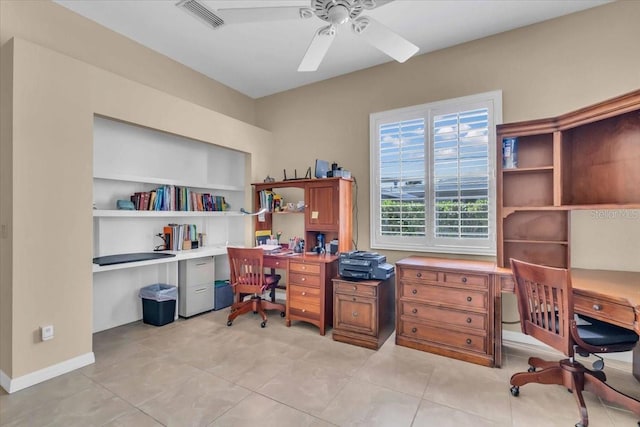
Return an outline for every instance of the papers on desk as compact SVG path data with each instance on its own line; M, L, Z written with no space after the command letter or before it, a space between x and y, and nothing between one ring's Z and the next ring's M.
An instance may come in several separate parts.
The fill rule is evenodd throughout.
M280 245L272 245L262 244L257 246L258 247L262 249L263 249L265 254L271 254L276 253L280 251L281 247Z

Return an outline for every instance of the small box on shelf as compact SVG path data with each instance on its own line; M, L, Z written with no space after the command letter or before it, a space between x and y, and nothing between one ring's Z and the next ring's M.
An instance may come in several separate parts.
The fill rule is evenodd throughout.
M503 138L502 145L502 163L503 169L513 169L518 167L518 161L517 157L518 149L518 138L514 137L507 138Z

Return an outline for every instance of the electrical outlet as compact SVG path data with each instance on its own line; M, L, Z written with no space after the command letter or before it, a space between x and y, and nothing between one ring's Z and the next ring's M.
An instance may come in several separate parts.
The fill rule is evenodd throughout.
M47 326L42 326L40 327L41 331L41 337L42 341L50 340L54 338L54 329L53 325L45 325Z

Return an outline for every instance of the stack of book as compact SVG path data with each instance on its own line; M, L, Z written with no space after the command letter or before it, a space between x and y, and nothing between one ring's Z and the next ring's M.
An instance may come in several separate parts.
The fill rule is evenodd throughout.
M169 211L224 211L228 209L224 196L218 196L207 193L196 192L187 187L183 187L170 185L164 185L148 192L137 192L131 195L130 199L133 203L136 210Z
M192 248L192 242L197 242L198 235L196 225L194 224L169 224L163 228L163 233L167 250L178 251Z

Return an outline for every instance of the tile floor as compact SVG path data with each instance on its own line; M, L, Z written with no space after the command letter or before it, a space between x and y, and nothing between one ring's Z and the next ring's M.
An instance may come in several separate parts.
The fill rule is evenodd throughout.
M559 356L523 346L505 345L503 369L491 369L394 345L393 334L380 350L374 351L333 341L330 332L322 338L312 325L296 322L288 329L278 314L271 314L267 328L260 329L258 317L249 314L236 319L232 327L226 327L227 309L156 327L138 322L94 334L95 364L12 394L0 393L0 426L275 426L279 427L324 426L456 426L570 427L579 420L573 395L558 386L526 385L517 398L510 396L508 381L511 374L527 369L526 358L533 354L554 359ZM591 427L627 426L637 427L637 419L631 413L608 406L586 393ZM606 369L610 384L640 399L640 386L630 374L630 364L614 368L609 363Z

